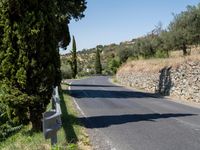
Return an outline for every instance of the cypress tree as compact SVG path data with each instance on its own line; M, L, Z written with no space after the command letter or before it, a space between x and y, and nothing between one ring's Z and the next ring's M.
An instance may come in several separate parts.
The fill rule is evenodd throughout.
M102 68L100 55L100 51L98 47L96 49L96 55L95 66L96 74L102 74Z
M8 110L7 111L10 118L16 122L16 124L27 123L31 121L33 130L37 131L41 129L41 122L42 114L46 109L51 97L53 88L54 87L60 84L61 79L60 64L60 59L58 46L66 47L70 41L68 26L68 24L71 18L79 19L83 17L83 11L85 10L86 6L85 0L56 0L52 1L46 0L2 0L0 3L0 75L0 101L8 106Z
M72 46L72 52L71 50L72 56L72 60L71 64L72 72L72 77L75 78L76 78L77 72L77 57L76 46L76 42L74 37L73 35Z

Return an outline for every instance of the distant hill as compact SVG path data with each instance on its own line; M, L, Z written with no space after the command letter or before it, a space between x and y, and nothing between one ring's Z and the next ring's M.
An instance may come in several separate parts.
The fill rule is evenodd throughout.
M121 42L120 44L114 44L104 45L100 45L96 46L99 47L101 52L101 61L103 69L103 73L106 74L111 74L115 73L115 69L114 71L110 68L109 67L112 67L112 64L109 66L109 62L111 62L114 58L118 64L122 63L120 61L120 51L122 51L125 49L131 49L135 41L135 39L134 39L130 41ZM96 47L93 48L87 49L86 49L77 52L78 62L78 69L79 75L83 76L81 75L94 74L95 72L94 67L95 63L95 59ZM61 55L62 66L63 64L64 61L66 66L67 64L67 60L69 60L71 56L70 52L69 54ZM115 66L118 67L119 67L119 65Z

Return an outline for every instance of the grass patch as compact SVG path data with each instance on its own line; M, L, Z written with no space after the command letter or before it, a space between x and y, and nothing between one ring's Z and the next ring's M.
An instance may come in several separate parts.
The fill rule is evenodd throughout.
M155 58L144 60L136 60L129 62L128 62L120 67L118 71L118 73L134 72L151 73L156 73L160 71L160 69L161 69L167 66L171 66L172 68L176 68L183 64L184 63L188 61L200 62L200 54L197 55L194 55L182 57L167 58L163 59L155 59Z
M115 83L119 83L118 82L116 78L116 76L114 76L111 78L111 82Z
M41 149L46 150L52 149L51 148L49 141L46 141L44 138L42 133L35 133L31 132L31 127L29 124L28 126L24 126L21 130L21 131L15 134L4 141L2 142L0 142L0 149L5 150L37 150Z
M63 84L61 89L60 92L61 103L62 115L62 127L58 132L58 143L55 147L51 148L50 140L45 140L43 134L44 133L35 133L31 131L31 125L25 126L17 133L8 138L4 141L0 143L0 150L50 150L48 149L57 150L76 150L80 149L87 150L91 149L89 144L89 140L88 136L85 131L85 129L80 123L77 118L78 113L77 112L73 104L72 98L70 97L68 93L67 87L68 86Z
M78 145L79 149L84 149L86 150L91 149L89 142L89 139L84 127L79 121L76 116L78 116L78 112L75 107L71 97L69 95L69 91L67 90L68 86L66 84L62 84L61 86L62 90L62 94L60 94L61 101L61 105L62 113L66 115L62 115L63 125L63 129L65 132L65 138L67 141L68 142Z

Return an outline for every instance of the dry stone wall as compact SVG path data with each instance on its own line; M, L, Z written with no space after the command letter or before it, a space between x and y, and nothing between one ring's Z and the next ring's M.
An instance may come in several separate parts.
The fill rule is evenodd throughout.
M200 103L200 62L196 61L197 62L191 61L187 61L182 64L175 67L167 66L163 68L161 68L159 72L153 72L155 73L149 72L132 72L131 70L123 71L119 71L116 75L116 79L122 84L128 86L134 87L145 90L149 92L159 93L160 94L166 96L173 96L177 98Z

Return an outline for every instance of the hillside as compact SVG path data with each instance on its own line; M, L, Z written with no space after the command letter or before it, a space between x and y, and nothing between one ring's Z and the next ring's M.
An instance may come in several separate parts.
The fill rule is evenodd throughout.
M123 57L125 57L120 53L123 53L123 51L127 51L132 48L132 47L134 43L134 39L130 41L121 42L120 44L113 44L107 45L101 46L103 45L98 45L99 48L100 46L101 56L101 61L103 69L103 74L115 74L118 67L125 61ZM95 68L94 70L96 51L96 46L95 48L87 49L82 50L77 52L78 66L78 75L81 76L95 74ZM61 55L61 61L62 65L61 69L64 73L66 71L63 71L67 68L68 72L72 72L70 70L69 62L68 64L67 60L70 60L71 56L70 52L69 54Z

